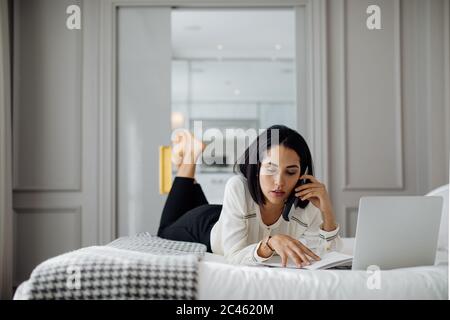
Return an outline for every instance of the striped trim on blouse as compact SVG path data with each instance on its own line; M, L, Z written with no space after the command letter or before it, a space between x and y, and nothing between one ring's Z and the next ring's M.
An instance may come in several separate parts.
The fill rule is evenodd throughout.
M330 241L335 239L338 235L339 234L336 234L332 236L327 238L321 234L319 234L319 237L327 241Z
M304 227L308 227L308 224L307 224L303 222L298 218L294 216L291 216L290 218L298 223Z

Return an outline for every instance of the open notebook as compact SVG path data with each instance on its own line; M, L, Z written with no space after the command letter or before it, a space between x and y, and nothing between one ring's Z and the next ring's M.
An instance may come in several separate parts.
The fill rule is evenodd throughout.
M339 252L332 251L322 255L320 261L312 261L311 265L302 267L301 269L316 270L323 269L327 269L331 268L336 267L350 266L353 258L351 255L344 254ZM266 261L260 263L260 264L273 267L282 267L281 262L281 257L277 255ZM285 267L290 268L299 268L290 259Z

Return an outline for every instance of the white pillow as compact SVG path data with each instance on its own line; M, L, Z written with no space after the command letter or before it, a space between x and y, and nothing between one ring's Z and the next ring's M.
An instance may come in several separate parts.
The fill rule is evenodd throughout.
M433 190L425 195L430 196L441 196L444 198L443 205L442 214L439 233L438 240L438 250L448 250L449 228L449 186L448 184Z

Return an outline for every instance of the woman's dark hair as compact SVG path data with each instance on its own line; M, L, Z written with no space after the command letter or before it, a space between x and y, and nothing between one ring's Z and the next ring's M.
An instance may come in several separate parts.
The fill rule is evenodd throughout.
M283 125L273 125L257 137L245 151L234 167L234 172L238 166L238 171L246 178L250 193L254 201L259 205L265 204L265 198L261 189L258 177L263 158L268 150L277 145L283 146L296 152L300 159L300 163L301 169L300 176L304 174L307 167L309 176L314 174L313 162L309 148L305 140L298 132ZM297 207L305 208L309 202L308 200L304 201L299 200ZM278 133L278 139L275 138ZM274 139L271 138L274 134Z

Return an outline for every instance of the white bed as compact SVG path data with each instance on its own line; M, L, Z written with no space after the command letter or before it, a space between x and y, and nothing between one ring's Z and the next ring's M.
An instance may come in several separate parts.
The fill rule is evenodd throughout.
M444 204L435 263L433 266L428 266L380 271L380 288L371 290L367 284L373 274L365 271L337 270L319 270L313 271L293 269L241 266L233 266L225 263L223 257L211 254L207 255L200 264L198 299L224 300L231 299L281 299L285 300L294 299L298 300L311 299L343 299L347 300L360 299L448 299L448 251L449 209L448 204L449 188L447 184L432 191L427 195L440 196L444 197ZM344 247L343 252L352 255L354 238L344 238Z
M380 289L371 289L368 285L374 274L364 271L340 270L317 270L313 271L297 269L275 268L260 266L238 266L227 264L222 256L207 253L199 264L198 291L198 299L225 300L244 300L248 299L263 300L343 299L347 300L360 299L448 299L448 231L449 211L448 202L449 190L448 185L435 189L427 195L440 195L445 199L444 204L435 262L434 266L427 266L380 271ZM14 299L25 299L27 290L27 281L20 285L16 291ZM343 253L352 254L354 243L354 238L343 238L344 244Z
M199 265L198 299L219 300L294 300L317 299L343 299L347 300L358 299L448 299L448 251L441 250L437 252L436 262L434 266L428 266L393 270L380 272L380 289L369 289L366 282L371 274L364 271L338 270L318 270L312 271L296 269L274 268L255 266L238 266L227 264L222 256L207 253ZM27 288L27 281L20 285L16 291L14 299L24 299ZM343 253L351 254L354 240L353 238L346 238Z
M200 264L198 299L222 300L263 299L269 300L276 299L290 300L321 299L343 299L347 300L358 299L448 299L448 251L441 250L437 252L435 266L428 266L399 269L387 271L380 271L380 288L370 290L367 284L369 278L372 274L365 271L337 270L322 270L310 271L306 270L245 266L235 266L226 264L223 257L209 253ZM354 241L353 237L344 239L345 246L343 252L351 254Z

